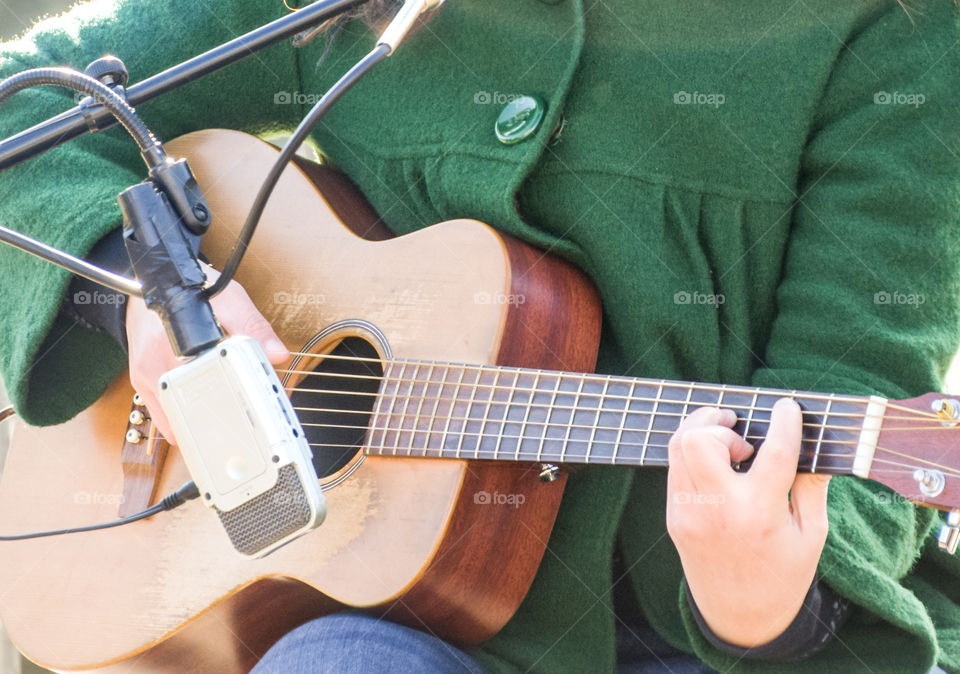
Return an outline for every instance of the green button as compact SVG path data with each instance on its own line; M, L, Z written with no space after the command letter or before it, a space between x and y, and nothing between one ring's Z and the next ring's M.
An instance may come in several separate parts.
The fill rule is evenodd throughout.
M496 134L499 141L504 144L511 145L518 143L530 137L538 130L545 115L545 105L539 99L529 96L520 96L507 104L501 113L496 123Z

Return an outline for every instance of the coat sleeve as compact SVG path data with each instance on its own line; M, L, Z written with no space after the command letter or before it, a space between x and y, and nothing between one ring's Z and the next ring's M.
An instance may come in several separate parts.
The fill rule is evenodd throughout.
M63 422L96 400L124 365L125 356L111 338L57 315L70 275L54 266L8 247L0 245L0 373L13 403L26 422L41 425ZM134 83L277 18L286 12L283 3L224 0L212 4L184 1L96 0L78 5L65 15L43 21L19 39L0 45L0 79L34 66L67 65L80 69L107 52L123 58ZM134 143L119 127L102 133L82 137L0 174L0 223L81 257L103 236L122 222L116 199L120 192L144 179L147 172ZM298 90L299 76L293 48L286 41L139 107L140 116L161 140L169 140L190 131L207 127L232 128L254 133L295 126L302 106L274 103L277 92ZM18 93L0 107L0 138L5 138L75 105L72 91L43 87Z
M856 394L878 394L895 400L942 389L944 374L957 347L960 293L960 123L960 76L956 6L951 2L927 2L920 13L891 2L844 41L822 96L801 162L789 242L777 294L778 310L760 367L751 381L756 386ZM854 478L834 478L829 491L830 532L819 566L819 576L857 608L826 649L796 667L827 666L831 670L928 671L938 659L939 645L929 610L903 581L916 562L936 515L893 495L878 484ZM728 658L707 644L682 601L685 625L698 655L720 671L765 667Z

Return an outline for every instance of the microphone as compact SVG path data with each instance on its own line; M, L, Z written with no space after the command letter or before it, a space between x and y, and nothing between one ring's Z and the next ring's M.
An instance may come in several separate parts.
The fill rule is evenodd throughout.
M277 375L255 339L237 336L228 338L195 359L164 374L159 381L158 397L176 436L178 447L205 504L216 512L235 550L250 559L262 557L322 524L326 513L325 501L312 461L312 452L302 428Z

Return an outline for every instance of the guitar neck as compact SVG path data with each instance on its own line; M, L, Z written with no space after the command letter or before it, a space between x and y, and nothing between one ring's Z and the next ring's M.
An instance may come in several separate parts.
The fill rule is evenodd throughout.
M368 453L404 456L640 466L667 466L668 442L684 415L700 406L720 406L734 410L739 418L734 429L757 448L765 437L773 404L784 395L795 399L804 410L803 440L798 465L798 472L867 475L885 403L882 398L779 390L773 389L498 367L397 360L387 364L368 434Z

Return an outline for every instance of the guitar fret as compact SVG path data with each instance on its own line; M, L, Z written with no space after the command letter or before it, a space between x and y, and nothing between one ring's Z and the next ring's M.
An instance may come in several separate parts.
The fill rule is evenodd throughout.
M473 459L479 459L483 441L486 437L486 431L495 394L499 387L503 371L502 367L491 370L494 374L494 378L492 384L480 384L477 388L489 389L489 396L483 401L485 406L480 421L480 427L477 435ZM494 448L494 458L496 458L496 445Z
M833 401L833 394L830 394L822 418L823 420L820 426L817 440L814 449L814 454L810 469L811 473L815 472L819 456L820 449L823 439L825 430L828 423L830 411Z
M503 416L500 422L493 451L493 459L498 461L500 448L506 426L510 408L516 393L518 383L520 374L520 370L515 370L513 381L508 388L509 392L507 395L508 400L504 403L504 411ZM491 403L488 407L486 416L489 417L490 410L494 407L492 402L495 398L499 386L495 385L491 393ZM497 376L498 380L503 371L501 369ZM484 429L481 427L481 437L484 433ZM479 442L478 444L478 457L479 455Z
M430 420L425 439L422 451L422 456L427 456L432 443L434 432L434 425L437 419L437 415L441 401L444 397L444 390L450 370L450 364L444 365L444 370L435 399L433 409L430 416ZM448 419L453 414L447 414Z
M408 449L408 456L412 456L416 437L416 433L420 423L420 417L424 403L429 393L429 387L435 366L432 362L426 377L426 382L424 386L423 394L420 398L414 418L410 441Z
M585 378L582 376L578 378L578 387L576 393L565 435L561 448L560 459L560 463L564 462L566 456L567 448L570 439L571 431L574 425L576 412L580 405L580 399Z
M605 380L604 385L599 397L597 408L589 439L587 443L585 462L589 463L596 435L597 427L599 424L601 415L603 411L606 396L610 381L609 375Z
M440 444L440 451L439 456L443 456L446 449L446 445L450 424L453 417L456 416L456 408L459 398L462 383L466 368L461 366L459 367L460 373L456 383L454 393L451 401L449 413L445 422Z
M534 401L539 387L541 376L543 373L542 369L537 371L521 425L514 455L514 460L520 461L520 456L522 444L525 437L525 431L531 411L534 405Z
M386 398L386 390L389 385L389 372L393 369L394 365L390 364L384 374L383 381L381 385L382 392L377 398L374 414L369 427L371 428L370 441L374 440L378 433L380 436L380 452L382 454L387 428L380 429L378 424L383 405ZM373 442L368 442L368 449L373 450Z
M682 417L680 423L689 413L689 406L692 400L692 396L694 388L693 384L690 384L687 388L687 395L683 403L683 408Z
M756 388L748 411L743 433L743 438L749 442L749 432L750 426L753 420L753 416L758 400L760 389Z
M551 400L547 408L543 431L538 447L536 461L541 462L545 442L546 442L548 430L550 426L550 420L554 411L557 397L562 379L561 375L557 374L555 387L552 393Z
M654 422L661 398L662 397L665 380L661 379L659 384L657 393L650 413L650 418L643 446L641 450L640 466L646 465L646 457L648 448L650 444ZM628 410L629 408L629 401L628 402Z
M397 455L407 417L407 413L414 387L422 363L417 362L414 372L410 380L410 385L404 403L403 410L400 415L400 429L398 433L397 438L392 449L393 455Z
M395 436L395 440L391 443L394 455L400 437L400 433L402 429L402 416L400 422L400 429L394 428L394 417L399 400L399 390L409 363L403 360L399 375L395 383L388 410L384 435L384 443L380 454L385 454L391 448L387 446L389 439L389 433L393 432Z
M633 379L628 393L626 397L625 404L621 417L621 421L614 443L611 462L616 463L618 459L618 455L622 437L624 432L627 416L630 412L630 405L635 393L637 381Z
M457 449L455 455L457 459L461 458L463 446L463 441L466 434L476 396L476 392L483 373L482 368L477 368L477 377L472 387L471 394L461 429ZM478 437L478 447L480 439Z

